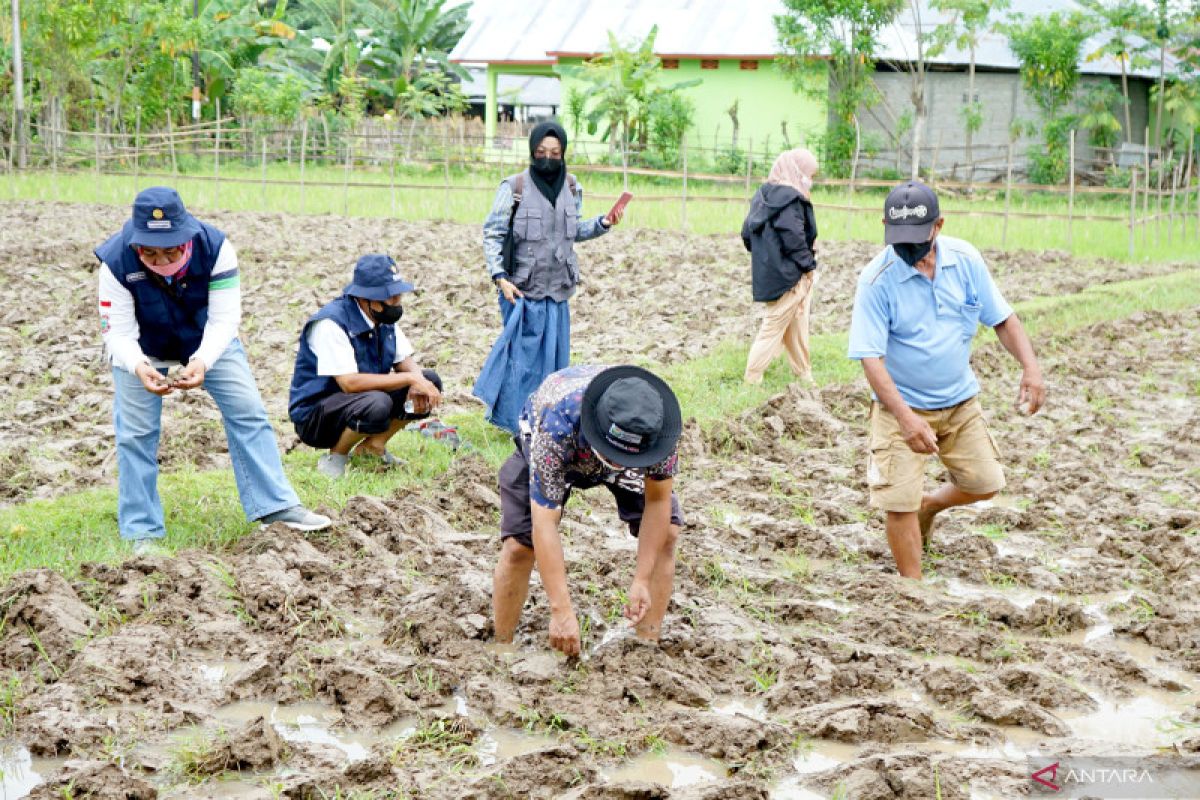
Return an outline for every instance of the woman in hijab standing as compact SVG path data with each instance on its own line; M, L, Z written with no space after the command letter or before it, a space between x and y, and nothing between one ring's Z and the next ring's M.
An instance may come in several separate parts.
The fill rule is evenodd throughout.
M767 179L753 198L741 232L745 248L752 253L752 291L755 302L766 302L766 314L749 354L744 379L747 383L760 383L770 363L785 347L793 373L806 382L812 382L809 348L809 317L817 266L813 249L817 231L810 193L819 163L808 149L797 148L783 152L776 160Z
M483 227L484 254L488 271L497 291L503 330L486 361L472 392L486 404L488 421L515 434L520 411L527 398L549 374L570 365L570 317L568 300L575 292L579 277L578 261L573 249L574 242L597 238L619 223L623 214L582 219L583 190L574 176L566 171L567 133L556 121L538 123L529 137L531 165L522 173L508 177L501 184ZM511 222L513 238L512 273L507 272L503 260L503 246Z

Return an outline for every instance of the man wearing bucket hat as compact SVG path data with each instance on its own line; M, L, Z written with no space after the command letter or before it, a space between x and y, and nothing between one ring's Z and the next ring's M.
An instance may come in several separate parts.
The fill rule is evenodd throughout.
M330 519L304 508L284 475L277 443L237 334L241 312L238 265L235 251L221 231L190 216L175 189L156 187L144 190L135 197L130 221L94 252L99 260L99 309L101 330L111 364L115 390L114 416L118 461L118 525L120 534L142 552L165 534L163 510L157 488L157 458L163 396L203 386L217 403L222 416L241 502L247 519L283 523L299 530L317 530L331 525ZM173 380L167 378L168 369L177 364L184 366Z
M980 323L990 326L1023 369L1016 402L1026 414L1035 414L1045 401L1045 385L1033 348L1021 322L999 292L980 253L967 242L939 235L944 223L935 192L916 180L895 187L884 202L885 249L862 271L858 283L850 331L849 358L860 360L873 393L867 477L872 505L885 511L888 542L901 576L922 578L921 547L928 544L936 515L946 509L989 499L1006 485L999 454L977 397L981 387L970 365L971 344ZM923 493L924 467L929 455L938 455L951 480L931 493Z
M397 324L403 315L402 296L415 290L412 284L402 279L396 262L388 255L374 254L359 258L350 284L345 287L342 296L328 303L306 322L300 340L289 398L289 414L303 443L330 451L318 459L318 470L330 478L343 476L352 451L392 465L399 461L386 450L387 443L407 421L427 417L440 402L442 381L435 371L421 369L414 358L414 349Z
M638 540L636 565L625 612L641 638L657 641L673 585L676 541L684 521L672 484L679 464L675 448L682 429L680 407L670 387L653 373L635 366L575 366L550 374L526 403L518 421L517 449L500 469L501 523L501 551L494 575L493 603L496 641L511 642L528 592L531 570L536 564L551 606L550 645L569 656L580 654L580 631L568 589L559 524L570 491L604 485L615 498L619 517Z

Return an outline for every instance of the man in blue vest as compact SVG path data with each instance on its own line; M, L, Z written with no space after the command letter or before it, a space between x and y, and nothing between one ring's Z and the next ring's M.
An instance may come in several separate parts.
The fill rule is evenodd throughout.
M318 471L331 478L343 477L352 449L355 454L380 459L387 467L400 462L385 447L406 421L426 417L440 404L442 383L436 372L418 366L411 343L397 325L403 314L402 296L413 291L413 285L402 279L395 261L387 255L374 254L361 257L342 296L328 303L307 321L300 337L289 400L289 415L301 440L310 446L331 451L318 459Z
M134 542L137 553L153 549L153 543L165 535L164 514L157 488L157 458L163 397L203 386L217 403L222 415L241 502L247 518L265 523L280 522L300 531L328 528L332 521L303 507L284 474L276 440L238 336L241 308L237 255L221 231L190 216L175 189L155 186L136 195L130 221L94 252L99 260L99 309L101 328L114 379L114 419L118 459L118 525L121 537ZM168 378L169 370L182 366L178 374Z

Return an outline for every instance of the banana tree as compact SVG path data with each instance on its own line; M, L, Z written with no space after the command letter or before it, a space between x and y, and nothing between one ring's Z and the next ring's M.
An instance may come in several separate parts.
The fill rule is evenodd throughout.
M448 55L469 27L469 2L447 8L448 0L377 0L370 13L371 45L363 59L372 66L371 87L390 105L396 102L419 75L431 67L464 81L469 77L464 69L448 61Z

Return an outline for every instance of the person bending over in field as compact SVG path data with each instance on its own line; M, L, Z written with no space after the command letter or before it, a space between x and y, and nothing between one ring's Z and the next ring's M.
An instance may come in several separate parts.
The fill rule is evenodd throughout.
M494 576L493 598L496 641L511 643L527 596L532 568L536 565L549 600L551 615L549 634L551 646L569 656L580 654L580 629L568 588L559 525L562 511L573 488L584 489L604 485L614 497L620 518L638 540L636 565L625 613L641 638L657 641L673 586L676 544L684 519L672 486L678 466L676 445L681 432L681 409L671 388L654 374L634 366L575 366L550 374L527 401L520 417L515 451L498 472L501 501L501 550Z
M352 451L390 466L400 463L387 449L387 443L407 421L427 417L441 402L442 381L435 371L421 368L414 358L414 349L398 325L403 313L402 296L415 288L401 277L395 261L387 255L375 254L359 258L350 284L346 286L341 296L324 306L305 323L300 339L289 396L289 415L302 442L329 451L318 459L318 471L331 478L343 477Z
M985 422L977 396L981 387L970 365L971 344L980 322L994 328L1000 341L1023 368L1017 400L1027 414L1037 413L1046 398L1040 366L1021 322L996 287L981 254L967 242L939 235L944 223L935 192L920 182L910 181L891 190L884 205L885 249L860 273L852 316L848 357L860 360L874 396L870 418L868 480L871 504L885 512L888 541L900 575L920 580L922 547L928 546L936 515L946 509L990 499L1006 484L998 451ZM924 467L930 455L938 455L948 472L951 481L929 494L923 492Z
M285 477L276 440L238 336L241 308L237 255L223 232L190 216L175 189L155 187L140 192L134 200L131 219L98 249L100 325L114 381L114 414L118 467L118 526L122 539L133 541L136 553L151 551L166 532L162 505L157 489L159 439L163 396L202 387L215 399L222 416L241 503L248 519L269 523L278 521L298 530L319 530L332 524L329 518L306 510Z

